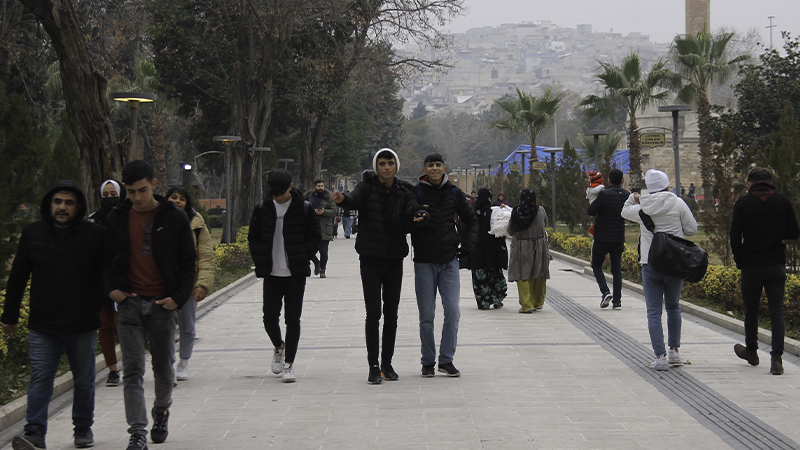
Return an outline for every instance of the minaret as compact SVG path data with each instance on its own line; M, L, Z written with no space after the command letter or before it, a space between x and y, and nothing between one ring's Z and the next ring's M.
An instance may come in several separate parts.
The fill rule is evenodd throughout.
M694 35L705 27L706 31L711 32L710 23L710 0L685 0L685 11L686 15L685 24L685 33L689 35Z

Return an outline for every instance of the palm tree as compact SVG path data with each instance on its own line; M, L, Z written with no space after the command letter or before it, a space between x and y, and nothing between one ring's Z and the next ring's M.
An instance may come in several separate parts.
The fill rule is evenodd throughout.
M516 88L518 98L509 100L499 99L494 101L509 115L505 118L495 121L490 126L506 132L511 135L526 134L530 141L532 151L530 161L537 161L535 141L539 134L549 130L555 122L555 116L563 96L561 93L555 93L549 88L542 97L538 97L525 93Z
M697 108L699 139L700 169L704 198L704 209L709 210L713 198L711 190L713 175L712 152L712 144L709 139L709 121L711 117L711 103L709 99L709 87L713 84L721 84L728 80L738 65L749 58L747 54L728 60L726 49L728 44L735 35L733 32L723 32L713 36L704 29L693 35L680 35L675 38L670 52L675 67L682 79L676 84L677 98L680 102L695 104Z
M599 163L599 167L593 170L599 170L607 181L611 166L610 161L618 149L623 137L621 133L611 132L609 134L599 137L598 143ZM593 166L595 153L594 146L594 136L579 135L578 140L578 146L583 149L582 160L583 164Z
M619 65L599 61L599 74L595 77L603 88L603 96L589 95L577 105L584 108L583 113L586 121L599 117L613 120L619 110L624 111L629 117L629 124L627 130L630 155L630 188L639 190L642 185L640 135L636 120L637 114L650 105L666 103L671 94L666 88L674 83L676 75L667 66L664 60L657 61L649 72L643 73L641 61L637 53L631 53L622 59Z

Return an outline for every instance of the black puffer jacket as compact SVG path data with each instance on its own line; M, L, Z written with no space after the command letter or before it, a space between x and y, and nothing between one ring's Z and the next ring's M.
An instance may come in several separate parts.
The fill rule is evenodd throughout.
M406 236L411 230L413 222L413 216L422 209L418 205L415 193L415 186L409 182L398 178L388 190L380 183L378 175L374 172L367 170L362 174L362 181L358 183L353 191L343 194L344 200L338 205L345 209L357 209L359 213L359 228L355 248L362 258L376 258L392 260L401 260L407 256L409 251Z
M76 184L70 181L62 181L45 195L41 204L42 219L32 223L23 228L18 247L7 283L5 304L0 322L7 324L18 324L22 299L29 277L31 281L29 329L39 332L54 335L79 334L99 328L100 322L98 313L102 305L102 272L103 228L82 219L86 213L86 199ZM65 188L75 192L80 202L77 219L66 231L63 236L56 232L50 206L54 192Z
M629 192L618 185L611 185L600 192L597 198L590 205L588 209L588 215L598 217L595 221L595 230L594 239L599 242L618 243L625 243L625 219L622 218L621 213L623 207L630 194Z
M193 233L186 213L162 196L154 195L159 204L159 209L155 216L152 238L152 253L156 264L163 278L166 288L165 295L171 298L180 307L185 304L193 290L196 273L196 251ZM103 263L106 298L114 290L130 291L130 285L127 276L130 249L129 232L129 214L133 205L130 199L126 199L107 216L105 223L105 245Z
M284 217L283 230L284 245L288 259L289 269L294 279L303 279L310 276L310 258L318 251L321 238L319 220L312 205L303 208L305 201L302 194L296 189L291 190L291 203ZM255 272L257 277L262 278L270 275L272 268L272 250L276 219L276 210L273 200L269 198L255 206L251 219L248 237L250 253L256 267Z
M414 262L444 264L453 261L460 253L462 257L472 252L477 240L477 220L473 209L461 190L449 182L446 173L441 185L435 186L428 182L426 176L421 177L415 191L422 190L421 201L419 195L417 200L429 214L427 226L416 227L412 232L412 242L414 249ZM457 213L460 223L457 230L455 218Z

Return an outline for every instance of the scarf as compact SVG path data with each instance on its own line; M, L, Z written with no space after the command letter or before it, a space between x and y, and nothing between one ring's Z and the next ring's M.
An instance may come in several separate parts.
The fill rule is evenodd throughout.
M524 188L520 196L520 204L513 208L509 224L509 231L514 232L526 231L532 224L538 214L539 208L537 204L536 195L535 191L529 188Z
M762 200L762 201L766 201L771 195L775 193L776 187L772 182L766 181L759 181L752 184L748 190L748 193L756 196Z
M492 194L491 190L487 188L482 188L478 191L476 200L474 204L474 208L477 214L482 215L490 215L491 204Z

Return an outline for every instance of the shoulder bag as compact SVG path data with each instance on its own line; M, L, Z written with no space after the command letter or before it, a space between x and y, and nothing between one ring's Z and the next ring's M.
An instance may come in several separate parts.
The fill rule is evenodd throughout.
M656 232L654 223L650 216L640 210L639 215L648 230L653 233L653 237L648 256L648 264L655 269L667 275L690 282L698 282L704 277L708 266L708 253L691 241L665 232Z

